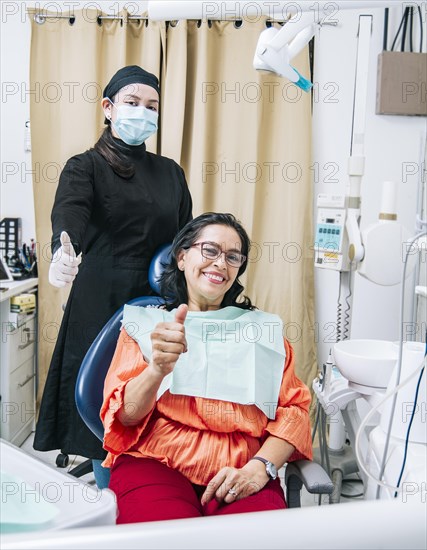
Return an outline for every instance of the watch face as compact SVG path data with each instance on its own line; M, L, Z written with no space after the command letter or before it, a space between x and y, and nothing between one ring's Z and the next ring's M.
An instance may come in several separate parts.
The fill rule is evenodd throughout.
M274 464L270 462L267 462L266 465L266 469L267 473L273 480L277 478L277 470Z

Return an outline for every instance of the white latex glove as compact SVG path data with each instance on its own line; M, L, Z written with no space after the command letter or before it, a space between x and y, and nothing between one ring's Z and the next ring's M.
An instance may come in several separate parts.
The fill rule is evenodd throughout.
M81 253L77 257L69 236L64 230L60 237L61 246L53 255L49 271L49 282L54 286L61 288L73 282L78 272L78 267L81 262Z

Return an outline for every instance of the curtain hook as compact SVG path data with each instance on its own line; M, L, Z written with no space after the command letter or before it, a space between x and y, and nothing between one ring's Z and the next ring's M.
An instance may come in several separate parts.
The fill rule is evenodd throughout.
M46 17L38 13L34 15L34 21L38 24L44 24L46 21Z

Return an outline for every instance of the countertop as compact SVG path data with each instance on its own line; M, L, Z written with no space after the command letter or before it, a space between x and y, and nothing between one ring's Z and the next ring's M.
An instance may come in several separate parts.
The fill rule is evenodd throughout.
M13 296L23 293L37 286L38 286L38 278L30 278L20 281L2 281L0 284L0 289L2 289L0 293L0 302L7 300Z

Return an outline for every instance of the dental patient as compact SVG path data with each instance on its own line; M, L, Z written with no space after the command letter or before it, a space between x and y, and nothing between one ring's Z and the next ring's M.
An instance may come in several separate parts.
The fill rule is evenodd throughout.
M247 268L250 241L244 227L230 214L206 213L189 222L177 235L172 245L170 262L165 268L160 280L161 292L166 304L161 309L125 306L123 325L114 356L106 378L101 416L104 426L104 447L109 453L103 465L111 467L110 489L116 493L119 513L117 523L130 523L281 509L287 507L277 470L287 462L303 458L312 459L311 437L308 410L310 402L310 390L295 376L293 349L283 337L283 326L279 316L257 310L243 292L239 278Z

